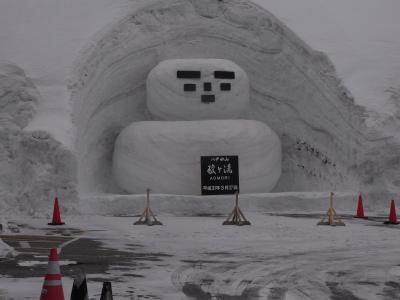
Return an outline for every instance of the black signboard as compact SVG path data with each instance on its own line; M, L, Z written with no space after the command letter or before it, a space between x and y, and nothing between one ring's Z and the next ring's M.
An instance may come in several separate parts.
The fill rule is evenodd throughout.
M239 177L238 156L201 156L201 189L202 195L211 195L234 194L235 192L239 192Z

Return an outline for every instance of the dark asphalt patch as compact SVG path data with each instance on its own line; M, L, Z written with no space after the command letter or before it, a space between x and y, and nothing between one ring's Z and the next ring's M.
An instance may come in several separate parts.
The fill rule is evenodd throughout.
M220 300L251 300L260 299L258 294L259 288L246 288L241 295L231 295L220 293L214 294L204 291L200 285L190 282L185 282L182 288L182 291L186 296L196 300L209 300L213 299ZM270 298L273 299L282 299L280 298Z
M274 287L270 289L270 294L268 296L267 300L284 300L287 290L286 288L276 287Z
M383 294L385 298L385 299L390 300L394 299L398 299L398 298L400 294L400 283L391 281L387 282L385 282L385 286L383 290Z
M64 246L59 256L60 260L75 262L77 263L61 266L60 267L62 275L72 277L82 270L87 274L106 274L108 270L123 270L127 273L131 270L136 270L131 277L137 277L142 276L136 271L138 263L149 261L161 261L166 257L170 257L171 255L160 253L148 253L136 251L142 248L143 246L131 243L128 251L124 251L106 247L102 242L96 240L85 238L80 238ZM62 244L72 240L72 237L58 236L34 236L10 235L8 236L1 236L2 240L16 249L19 254L15 257L0 261L0 275L16 278L37 277L41 277L46 274L49 249L58 247ZM29 261L40 262L33 266L22 266L17 263ZM20 242L27 242L29 247L23 248ZM146 269L143 265L140 269ZM117 278L112 279L117 281Z
M379 284L375 282L365 281L360 281L355 283L358 283L356 284L363 285L378 286L379 286Z

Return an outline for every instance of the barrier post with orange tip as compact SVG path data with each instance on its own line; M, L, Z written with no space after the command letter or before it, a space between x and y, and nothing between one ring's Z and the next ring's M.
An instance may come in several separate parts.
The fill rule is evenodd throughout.
M338 217L336 211L333 207L333 197L334 193L332 191L330 194L330 206L326 214L317 225L321 225L338 226L345 226L344 222Z

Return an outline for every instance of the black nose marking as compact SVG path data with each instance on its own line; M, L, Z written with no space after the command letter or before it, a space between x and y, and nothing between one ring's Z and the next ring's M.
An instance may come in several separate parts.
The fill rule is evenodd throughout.
M203 88L204 86L204 91L212 91L212 83L210 82L204 82Z
M231 84L229 83L220 83L220 87L221 91L230 91L231 89Z

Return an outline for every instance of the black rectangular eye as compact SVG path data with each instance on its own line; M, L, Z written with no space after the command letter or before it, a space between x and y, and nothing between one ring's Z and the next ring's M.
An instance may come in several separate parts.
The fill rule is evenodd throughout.
M184 91L192 92L196 91L196 84L184 84Z
M231 89L231 84L229 83L220 83L220 90L223 91L230 91Z
M235 79L235 73L230 71L214 71L214 77L217 79Z
M201 73L200 71L196 71L188 70L186 71L177 71L177 78L184 79L200 79L201 77Z
M215 102L215 95L201 95L201 101L204 103L208 103Z
M204 85L204 91L211 91L212 89L212 84L209 82L205 82Z

